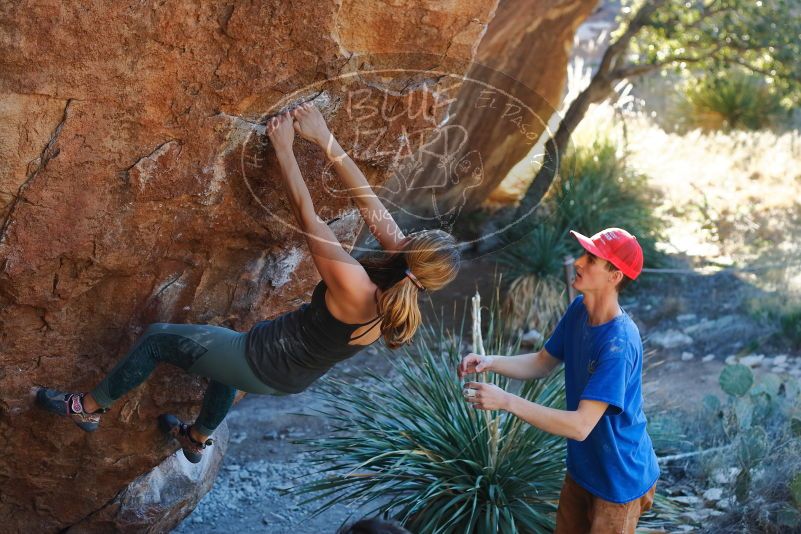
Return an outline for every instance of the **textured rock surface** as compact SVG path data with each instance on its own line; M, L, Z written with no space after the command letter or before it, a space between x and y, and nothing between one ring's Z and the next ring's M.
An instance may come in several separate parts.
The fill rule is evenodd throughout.
M503 179L515 164L525 157L546 129L549 120L562 99L567 71L566 66L576 30L598 4L598 0L502 0L480 44L474 65L449 110L448 125L459 133L438 144L430 151L437 155L426 159L419 180L458 182L437 199L442 206L474 207L481 203ZM479 168L477 176L468 181L446 176L449 171L438 155L446 152L449 160L460 161L469 168ZM464 141L460 146L454 141L454 137Z
M228 448L229 430L225 421L215 430L215 442L197 465L188 462L180 450L170 456L152 470L134 480L109 503L70 528L67 532L81 532L94 531L103 533L123 530L135 532L160 533L169 531L179 521L194 509L202 496L210 490L217 476Z
M299 236L281 222L288 214L272 153L264 143L262 120L292 102L313 98L324 110L346 148L366 143L358 132L373 132L369 147L358 154L374 183L382 184L389 161L381 149L394 150L399 134L441 120L439 77L393 70L348 77L349 72L370 67L464 69L495 9L495 0L466 0L434 3L362 0L265 0L245 4L183 1L153 2L62 2L50 1L4 3L0 15L0 280L0 504L4 531L52 532L75 525L75 531L138 530L118 504L134 494L124 488L173 453L156 434L155 415L168 409L192 418L203 389L202 381L165 367L157 370L147 383L116 403L97 433L86 436L69 423L32 409L32 387L41 384L82 391L92 387L126 350L143 327L152 321L214 323L245 331L254 321L294 308L307 297L317 277ZM320 154L301 142L297 153L318 208L346 241L357 229L356 219L342 214L349 202L327 187ZM391 109L410 101L431 112L431 117L368 115L348 98L358 89L360 102ZM185 503L171 512L149 518L164 528L179 520ZM421 51L430 54L425 61L395 55L360 59L371 54Z

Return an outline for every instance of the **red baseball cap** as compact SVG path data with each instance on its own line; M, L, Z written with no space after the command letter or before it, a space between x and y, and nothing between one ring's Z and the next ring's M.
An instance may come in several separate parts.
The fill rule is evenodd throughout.
M635 236L620 228L607 228L595 234L589 238L571 229L570 234L575 237L583 248L594 255L609 262L621 271L624 275L633 280L641 273L643 265L643 251Z

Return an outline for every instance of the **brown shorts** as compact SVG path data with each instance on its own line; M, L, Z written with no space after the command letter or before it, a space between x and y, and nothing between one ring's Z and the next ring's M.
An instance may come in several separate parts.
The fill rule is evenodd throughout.
M582 487L566 474L559 501L557 515L555 534L634 534L637 524L642 513L650 509L654 500L656 483L641 497L625 503L615 503L600 498L592 494Z

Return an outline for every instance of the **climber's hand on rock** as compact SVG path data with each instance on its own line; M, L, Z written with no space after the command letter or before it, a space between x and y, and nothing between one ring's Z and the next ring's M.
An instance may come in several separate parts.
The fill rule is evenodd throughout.
M294 132L292 116L289 112L273 117L268 121L266 132L276 151L283 150L291 150L294 138Z
M295 119L294 127L296 132L305 139L324 147L328 144L331 134L327 126L324 118L318 108L311 102L306 102L294 110L292 114Z

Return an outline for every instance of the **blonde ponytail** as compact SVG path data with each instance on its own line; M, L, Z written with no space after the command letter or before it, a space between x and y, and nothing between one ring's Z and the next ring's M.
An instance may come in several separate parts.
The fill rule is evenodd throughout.
M382 315L381 330L387 346L393 349L397 348L411 340L421 322L421 315L418 303L419 290L407 277L403 279L383 292L378 303L379 311Z
M460 265L460 255L455 238L442 230L427 230L411 234L406 238L403 250L379 262L362 262L373 280L383 290L378 303L379 312L382 316L381 327L382 334L388 346L393 349L410 342L421 323L421 315L417 298L423 288L427 292L437 290L445 286L457 276ZM411 275L406 273L407 268Z

